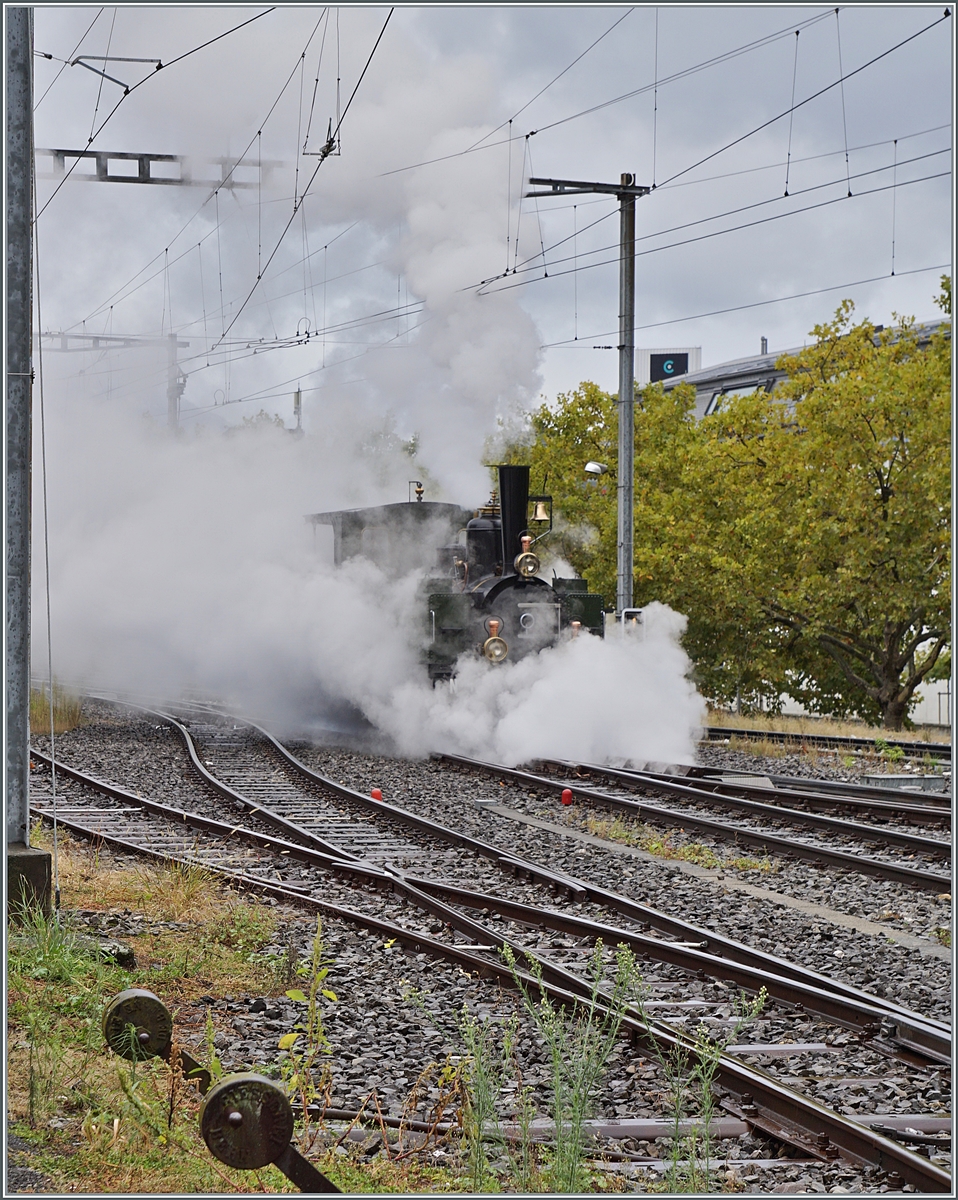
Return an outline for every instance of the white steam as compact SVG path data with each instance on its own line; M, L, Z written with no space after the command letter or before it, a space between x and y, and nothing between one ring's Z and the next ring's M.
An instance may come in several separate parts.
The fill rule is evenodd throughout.
M339 722L357 709L404 754L447 749L514 762L536 754L608 759L688 757L700 710L677 639L679 618L659 610L643 642L603 642L585 636L513 666L465 662L454 687L430 687L420 657L425 622L414 573L396 581L361 559L334 570L319 557L305 514L406 500L409 479L426 479L429 499L481 505L489 492L482 448L498 429L515 430L538 397L541 337L514 290L478 297L473 285L505 267L526 163L518 150L448 157L488 136L505 82L492 60L432 53L397 21L390 30L344 126L342 155L329 157L259 287L249 290L289 219L293 178L279 170L275 190L218 193L204 204L189 189L65 186L44 216L44 327L78 328L86 312L98 333L177 332L186 343L179 363L188 373L178 439L139 414L166 419L166 352L106 349L44 357L54 669L61 680L172 700L192 691L216 697L286 731ZM250 144L312 20L289 8L277 14L290 36L257 34L244 72L225 43L203 63L202 103L167 70L157 78L151 104L123 106L111 136L208 155ZM40 461L34 467L34 665L39 675L46 665ZM357 78L383 14L351 9L344 78ZM297 384L302 383L304 438L268 424L224 434L223 424L274 406L288 419ZM255 152L290 163L298 112L280 108ZM170 18L137 8L138 34L157 45ZM324 324L341 333L284 348L270 344ZM135 273L170 246L165 268L141 280ZM77 103L69 130L82 143ZM228 351L208 346L229 330ZM316 114L332 112L330 90ZM402 451L416 434L416 456Z
M603 761L689 759L702 712L677 640L684 620L661 606L651 606L644 634L624 639L581 636L523 661L496 667L467 658L454 685L431 686L420 658L425 626L417 572L395 580L362 558L334 568L318 554L304 514L342 506L343 497L361 490L372 503L397 499L409 470L407 458L362 458L343 427L332 446L269 426L178 441L146 425L137 427L106 411L87 410L82 421L68 421L48 440L61 469L51 480L51 514L55 519L51 555L55 672L65 681L172 701L189 692L220 698L286 733L339 725L351 710L361 712L401 754L420 755L440 749L512 763L539 755ZM45 664L44 621L35 619L34 663ZM42 575L36 573L34 614L43 614Z
M370 714L406 754L423 754L440 749L513 765L534 758L561 758L587 762L691 761L694 736L703 722L703 704L685 675L690 663L678 642L686 620L662 604L647 607L645 630L621 636L617 630L604 639L583 634L517 662L491 667L479 659L465 658L454 684L430 688L415 680L405 684L384 703L374 702L369 708Z

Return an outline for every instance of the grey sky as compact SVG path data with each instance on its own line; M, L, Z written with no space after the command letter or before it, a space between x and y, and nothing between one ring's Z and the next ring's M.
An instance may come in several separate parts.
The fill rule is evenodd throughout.
M498 411L532 404L587 379L615 388L616 355L590 347L613 342L617 316L616 203L592 197L520 203L522 174L614 181L625 170L657 188L638 208L637 346L701 346L703 365L756 351L763 334L773 350L796 345L848 295L873 320L887 324L893 311L931 318L940 271L913 272L951 262L952 19L944 22L692 172L685 169L790 107L840 78L839 57L846 75L941 18L943 5L856 5L841 8L757 4L737 7L443 6L397 7L342 126L342 155L325 161L259 285L255 284L318 160L297 155L312 119L307 151L319 150L336 109L337 61L345 105L387 16L388 8L283 7L154 75L124 99L93 143L94 148L216 156L249 151L283 163L266 188L211 195L202 189L66 182L38 222L44 327L154 335L176 329L186 340L184 414L256 395L222 412L230 421L264 408L290 419L294 384L303 382L307 427L318 430L324 405L349 406L359 395L368 412L392 412L401 435L436 425L432 454L457 437L475 459ZM96 7L39 7L36 16L36 59L37 147L81 148L121 98L121 88L82 68L55 61L79 54L174 59L264 9L216 6L104 8L76 51ZM85 369L86 386L122 395L160 415L166 406L162 358L69 356L69 370ZM643 329L657 323L877 277L881 280L768 306ZM148 64L113 62L107 71L131 86L152 73ZM778 39L675 80L677 74L776 33ZM619 24L539 98L524 106L620 18ZM484 297L469 288L507 269L519 271L491 285ZM774 216L736 232L659 248ZM388 316L345 329L342 324L379 313ZM308 343L276 348L308 330ZM41 206L54 185L39 181Z

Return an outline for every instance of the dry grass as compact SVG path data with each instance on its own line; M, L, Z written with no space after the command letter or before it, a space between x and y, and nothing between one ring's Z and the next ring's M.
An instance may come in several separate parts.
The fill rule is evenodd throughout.
M719 709L709 709L707 723L711 726L783 733L811 738L826 736L891 739L897 741L938 741L951 743L950 731L934 726L933 735L921 727L910 730L906 729L892 733L880 727L870 726L863 722L804 716L754 714L739 714Z
M54 681L53 694L54 734L67 732L78 727L82 721L81 709L82 703L80 698L70 693ZM49 735L50 727L50 709L48 687L31 690L29 722L31 731L38 735Z
M8 1053L7 1100L10 1129L35 1147L27 1164L51 1178L56 1192L143 1194L295 1192L295 1188L274 1166L250 1173L226 1168L212 1157L198 1133L199 1094L161 1059L132 1066L110 1054L103 1045L101 1019L106 1002L125 987L144 987L158 994L174 1011L175 1028L201 1037L206 1010L199 1002L201 995L277 995L289 986L286 961L262 955L275 936L278 920L271 906L232 891L209 873L190 867L133 864L117 860L110 850L80 842L61 830L58 849L63 919L46 921L36 912L21 926L8 930ZM344 1191L400 1193L459 1190L457 1171L414 1160L364 1162L358 1152L336 1153L330 1148L314 1160ZM142 918L143 934L120 937L134 949L137 966L129 971L97 955L90 941L74 933L68 914L77 909ZM37 826L31 839L35 845L50 846L51 830Z
M743 737L732 735L729 739L729 749L740 752L766 758L782 758L786 757L790 749L786 744L766 738Z
M674 834L670 832L663 835L646 824L637 824L618 816L611 818L589 815L585 822L587 830L594 835L612 841L637 847L657 857L669 860L685 861L711 869L731 869L741 871L758 870L763 872L772 870L772 865L768 858L758 859L747 857L721 858L712 848L698 842L673 842Z

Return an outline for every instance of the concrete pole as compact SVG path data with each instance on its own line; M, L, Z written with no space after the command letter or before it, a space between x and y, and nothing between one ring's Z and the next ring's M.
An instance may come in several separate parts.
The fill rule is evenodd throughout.
M7 367L5 405L6 519L6 614L5 631L6 703L7 841L28 844L30 625L32 326L32 105L32 9L14 6L6 10L6 117L7 341Z
M48 912L50 907L51 855L29 847L30 566L31 548L32 367L33 187L33 9L25 7L5 7L6 134L7 364L4 412L4 448L6 472L5 569L5 743L7 871L8 902L15 906L26 901L38 902Z
M620 193L620 280L618 430L617 517L617 590L616 607L619 614L633 605L633 491L634 469L634 320L635 298L635 194ZM621 185L628 186L634 185L634 175L621 174Z

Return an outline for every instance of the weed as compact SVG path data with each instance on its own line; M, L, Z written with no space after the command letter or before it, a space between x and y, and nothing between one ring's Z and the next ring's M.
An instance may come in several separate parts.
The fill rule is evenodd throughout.
M784 758L788 752L788 746L784 743L764 737L760 738L746 737L731 735L729 741L729 750L766 758Z
M698 1026L691 1044L677 1040L667 1054L663 1051L644 1012L654 1053L665 1075L673 1118L673 1132L665 1178L665 1189L669 1194L709 1192L711 1183L711 1159L715 1110L713 1084L724 1050L735 1040L747 1023L756 1018L764 1008L768 993L763 987L751 1002L741 992L731 1027L721 1039L713 1038L704 1022ZM682 1122L688 1117L692 1106L697 1107L697 1121L684 1136L681 1132Z
M206 869L195 864L173 861L161 874L150 868L139 868L135 873L141 880L140 903L149 902L169 919L176 921L184 920L205 904L216 889L214 879Z
M700 843L672 844L673 833L662 835L646 825L634 826L617 816L611 819L593 816L586 816L586 827L590 833L614 841L639 847L649 853L666 859L687 861L711 868L716 868L722 865L721 861L710 848Z
M318 1104L321 1109L327 1108L332 1085L331 1067L328 1056L331 1048L324 1026L321 998L334 1002L338 999L332 989L324 986L332 962L326 959L322 938L322 919L317 916L317 928L314 936L309 964L298 969L309 981L308 995L299 989L290 989L285 993L291 1000L306 1004L305 1015L292 1031L279 1038L279 1050L287 1053L280 1065L282 1079L288 1090L299 1097L303 1112L304 1136L308 1136L309 1106Z
M774 869L771 860L766 856L761 859L757 859L745 856L746 857L738 857L726 860L724 864L727 868L742 871L751 871L770 872Z
M459 1030L468 1053L463 1127L467 1148L469 1174L473 1191L482 1192L493 1180L486 1140L486 1131L491 1129L494 1142L504 1149L504 1141L496 1115L496 1103L501 1092L513 1053L518 1030L518 1013L503 1027L501 1040L496 1037L497 1028L494 1023L472 1016L464 1005L459 1022Z
M54 680L53 696L54 733L65 733L81 725L82 717L81 713L82 705L81 699L67 691ZM31 689L29 721L31 731L40 736L49 736L50 726L50 711L49 686L45 685L43 689Z
M668 833L662 837L652 836L646 839L643 848L656 856L671 860L687 861L709 869L716 869L722 867L722 861L712 849L700 843L688 843L676 846L672 844L672 834Z
M505 945L501 952L521 993L525 1011L532 1020L547 1049L551 1071L550 1116L554 1125L554 1147L544 1175L552 1191L577 1192L589 1183L589 1173L585 1165L585 1121L592 1110L597 1086L614 1048L623 1019L641 981L632 954L626 946L617 947L611 991L603 985L605 970L603 947L600 939L589 962L588 975L590 988L588 998L576 999L570 1012L553 1003L543 985L541 966L533 959L528 963L539 998L535 998L519 972L514 953Z
M842 755L841 761L846 770L851 770L856 766L857 760L854 755Z
M898 745L890 745L883 737L876 737L874 740L875 747L881 759L892 764L897 764L902 762L905 758L905 752L902 746Z
M242 960L251 961L272 939L276 924L276 919L270 908L263 905L229 902L221 916L205 924L202 941L208 946L220 946L230 949Z
M933 935L940 944L946 947L950 948L952 944L952 934L950 929L946 927L936 927L933 932Z

